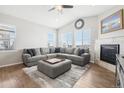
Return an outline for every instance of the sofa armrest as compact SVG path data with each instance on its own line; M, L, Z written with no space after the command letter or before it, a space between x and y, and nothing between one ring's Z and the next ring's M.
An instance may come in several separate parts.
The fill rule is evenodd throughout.
M31 62L36 62L43 59L45 57L42 55L36 55L38 56L34 56L30 58L27 59Z
M32 56L29 54L23 54L23 57L27 57L28 58Z
M29 62L29 60L27 59L31 58L31 55L29 54L22 54L23 63L24 62Z
M84 53L80 55L82 56L80 57L86 57L91 55L88 53Z
M90 54L88 53L84 53L80 56L84 58L84 60L83 60L85 63L89 63L90 61Z

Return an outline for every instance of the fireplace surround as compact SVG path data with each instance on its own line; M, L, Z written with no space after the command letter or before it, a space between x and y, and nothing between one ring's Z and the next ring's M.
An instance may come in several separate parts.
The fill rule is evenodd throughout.
M102 44L100 48L100 60L101 60L114 65L116 64L116 54L119 54L120 52L120 45L118 44Z

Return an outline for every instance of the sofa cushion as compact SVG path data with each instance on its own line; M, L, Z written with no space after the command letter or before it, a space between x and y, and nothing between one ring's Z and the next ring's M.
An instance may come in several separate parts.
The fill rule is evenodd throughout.
M70 55L71 54L59 53L58 52L57 57L64 58L68 58L66 57Z
M81 56L81 54L85 53L89 53L89 48L80 48L79 56Z
M51 53L55 53L55 48L53 47L54 48L50 48L49 51Z
M41 53L40 48L36 48L35 51L36 54L34 55L41 55Z
M67 58L73 61L83 61L84 58L80 56L74 55L68 55Z
M60 53L60 48L58 47L59 48L55 48L55 53Z
M47 55L41 55L40 58L41 56L41 60L46 60L47 59Z
M87 49L84 49L85 53L89 53L89 48L85 48Z
M43 54L49 54L50 52L49 48L41 48L41 54L45 55Z
M79 55L80 48L79 50L79 48L75 48L74 51L74 55Z
M65 53L69 54L73 54L74 50L74 48L66 48L65 51Z
M58 55L56 54L52 54L54 53L50 54L47 54L47 58L49 59L54 58Z
M60 53L65 53L65 48L60 48Z
M30 63L31 62L36 62L40 60L46 60L47 58L47 56L45 55L37 55L39 56L34 56L28 59Z

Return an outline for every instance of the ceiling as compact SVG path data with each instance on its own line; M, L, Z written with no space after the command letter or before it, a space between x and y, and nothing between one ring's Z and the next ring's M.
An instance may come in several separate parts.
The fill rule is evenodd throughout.
M114 7L115 6L109 5L98 5L94 6L86 5L82 5L74 6L74 8L72 9L64 9L62 14L58 13L58 11L54 10L50 12L47 11L52 7L54 6L48 5L0 5L0 13L2 13L17 17L23 19L39 24L48 26L49 27L55 28L59 28L73 20L80 17L83 17L96 16L105 11Z

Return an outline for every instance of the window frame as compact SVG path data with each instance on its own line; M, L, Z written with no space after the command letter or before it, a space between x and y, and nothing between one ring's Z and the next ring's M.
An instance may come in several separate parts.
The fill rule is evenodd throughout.
M50 31L47 33L47 36L48 36L48 47L55 47L56 44L56 36L54 32ZM51 34L51 36L50 35ZM50 40L50 39L52 39ZM52 36L52 37L51 37ZM50 37L50 38L49 38Z
M80 30L75 33L76 38L75 39L75 43L76 47L87 46L91 45L91 29L82 29L84 30ZM88 31L89 35L89 39L88 44L84 44L85 40L83 37L85 36L83 36L85 32L83 31ZM78 46L77 41L78 43L77 38L78 35L76 34L80 34L78 32L82 33L81 34L82 41L81 42Z
M73 32L69 31L67 33L66 31L63 35L64 39L63 42L64 40L63 45L66 47L72 47L73 45ZM69 36L70 36L70 37L69 38Z

